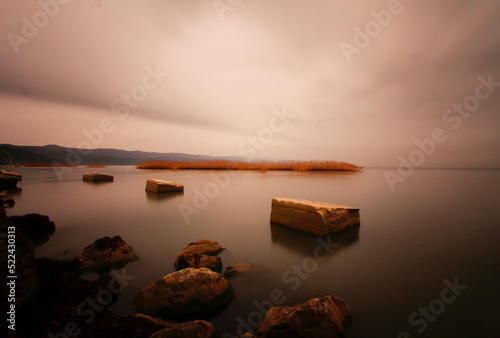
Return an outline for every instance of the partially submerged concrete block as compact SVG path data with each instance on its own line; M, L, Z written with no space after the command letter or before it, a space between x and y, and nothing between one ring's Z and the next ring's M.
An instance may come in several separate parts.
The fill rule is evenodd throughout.
M294 228L317 235L323 235L344 230L347 227L361 223L360 222L359 208L350 207L326 203L298 199L280 198L273 198L272 203L271 218L271 222Z
M82 180L88 182L107 182L115 180L113 176L94 172L95 173L90 173L84 174Z
M153 179L148 179L147 182L146 187L146 191L158 193L167 192L182 192L184 188L184 186L183 185L168 181Z

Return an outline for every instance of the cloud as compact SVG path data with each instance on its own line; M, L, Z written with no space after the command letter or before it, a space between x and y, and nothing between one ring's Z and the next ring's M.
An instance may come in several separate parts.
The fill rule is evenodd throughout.
M396 165L398 155L411 151L414 139L428 135L433 128L443 126L442 115L452 105L461 101L474 90L478 76L492 75L500 80L500 38L500 3L481 1L401 2L402 12L391 16L390 22L348 64L339 46L343 41L353 45L357 27L363 30L374 18L373 11L378 12L387 8L389 1L354 2L336 1L244 1L225 13L223 22L210 1L177 2L153 1L146 2L92 1L62 4L57 14L26 44L20 44L17 55L7 38L0 40L0 92L89 108L94 113L109 114L112 102L141 83L148 67L158 66L170 73L168 78L131 112L132 116L182 130L209 130L213 141L200 146L200 152L217 152L221 144L230 152L228 143L255 133L267 124L274 108L286 106L298 115L297 120L265 152L266 156L297 158L338 157L367 165ZM477 155L477 148L491 149L500 146L491 125L498 125L499 94L484 103L478 115L466 122L475 128L458 130L453 140L441 146L479 165L500 166L498 159L492 160L490 151L484 151L483 157ZM0 36L6 37L10 33L22 34L24 16L29 20L42 8L35 2L4 1L2 5ZM429 159L429 164L455 160L442 154ZM123 125L123 131L135 128L130 122ZM130 144L115 138L116 147ZM151 146L145 141L136 147L146 149ZM471 140L477 145L472 155Z

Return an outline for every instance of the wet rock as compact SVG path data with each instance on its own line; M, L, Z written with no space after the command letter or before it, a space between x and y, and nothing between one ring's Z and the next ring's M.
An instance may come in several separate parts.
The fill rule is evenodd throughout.
M350 207L326 203L305 200L284 198L273 198L272 203L271 218L271 222L290 227L317 235L323 235L344 230L346 227L356 225L360 223L359 208Z
M304 303L293 307L286 306L272 307L267 313L261 326L258 331L257 337L303 337L307 338L316 337L342 337L342 333L347 319L351 316L351 310L345 301L335 296L329 295L321 298L315 298Z
M95 173L88 173L83 175L82 180L86 182L110 182L114 180L114 178L113 176L94 172Z
M81 256L81 264L80 269L82 270L93 271L101 273L124 266L131 261L138 259L138 258L132 250L131 246L124 241L119 235L112 238L108 237L104 237L97 240L92 244L83 249Z
M148 179L147 181L145 190L151 192L155 193L172 192L181 192L184 190L184 186L180 184L168 181L161 180L155 179Z
M54 222L50 221L49 217L44 215L36 214L28 214L21 216L12 216L8 218L9 224L16 227L16 229L21 229L25 231L30 237L33 243L37 246L47 241L51 235L55 232L55 226Z
M176 270L181 270L189 267L196 268L200 268L204 267L209 269L215 272L220 272L222 269L222 263L220 257L196 254L183 254L185 255L178 256L176 260L175 265Z
M137 292L134 298L134 303L138 312L152 315L179 316L211 311L223 306L230 302L232 298L228 281L219 274L212 271L206 268L194 269L196 268L187 268L167 275L155 283Z
M177 338L181 337L206 338L210 338L215 337L215 328L208 322L201 320L197 320L195 321L185 322L174 326L170 328L168 328L158 331L150 336L149 338Z
M223 250L222 246L218 242L205 239L200 239L192 242L179 253L174 264L176 270L179 270L190 267L197 268L206 267L213 271L218 272L222 271L222 263L220 257L215 256Z

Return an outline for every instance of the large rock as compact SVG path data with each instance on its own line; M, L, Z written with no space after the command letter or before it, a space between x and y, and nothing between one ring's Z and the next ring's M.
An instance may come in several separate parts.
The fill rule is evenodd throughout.
M351 310L345 301L335 296L328 295L321 298L315 298L297 306L292 307L286 306L272 307L267 313L262 324L257 333L257 337L302 337L306 338L317 337L328 337L332 338L341 337L346 321L351 315Z
M163 329L152 334L149 338L180 338L184 337L189 338L211 338L215 336L215 328L208 322L201 320L197 320L195 321L185 322L174 326L170 328Z
M133 251L130 245L125 242L119 235L112 238L106 237L97 240L92 244L83 249L81 256L81 270L89 270L99 272L103 272L124 266L129 262L138 258Z
M206 267L213 271L218 272L222 271L222 263L220 257L215 256L223 250L222 246L218 242L206 239L199 239L201 240L194 241L188 244L188 246L181 250L181 251L176 258L174 265L177 271L188 267L199 268Z
M159 314L169 316L189 315L194 313L211 311L223 306L230 302L232 298L228 281L219 274L205 268L196 269L192 268L187 268L167 275L155 283L137 292L134 298L134 303L138 311L143 313L152 315Z
M161 180L155 179L148 179L146 185L146 191L157 193L168 192L181 192L184 190L184 186L180 184L168 181Z
M88 173L83 175L82 180L88 182L110 182L114 180L114 176L94 172L92 173Z
M307 232L317 235L323 235L344 230L347 227L361 223L360 222L359 208L350 207L326 203L298 199L280 198L273 198L272 203L271 218L271 222L283 225Z

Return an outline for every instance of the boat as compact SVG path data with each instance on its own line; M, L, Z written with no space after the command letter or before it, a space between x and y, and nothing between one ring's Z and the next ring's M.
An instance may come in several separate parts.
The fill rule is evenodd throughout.
M0 170L0 190L4 189L8 189L16 187L17 183L21 181L22 179L22 175L20 174L15 173L3 170Z

